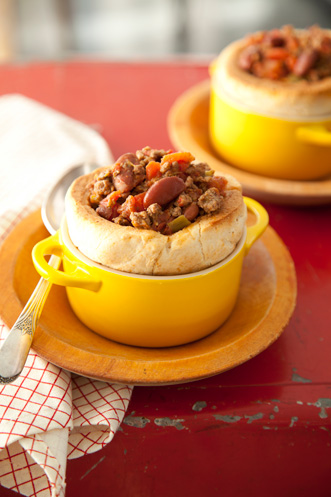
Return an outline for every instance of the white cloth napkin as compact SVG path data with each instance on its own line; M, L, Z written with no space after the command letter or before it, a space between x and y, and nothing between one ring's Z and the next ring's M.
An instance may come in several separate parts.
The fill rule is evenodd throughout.
M66 458L75 458L100 449L112 439L124 416L132 393L132 388L125 385L112 385L71 374L45 361L31 351L22 374L14 383L0 386L0 484L27 496L50 497L63 497L65 492ZM7 95L0 98L0 243L5 238L14 226L28 214L40 206L44 193L66 170L79 163L86 161L95 162L97 166L107 165L112 162L111 152L102 137L91 128L21 95ZM0 318L0 343L9 331Z

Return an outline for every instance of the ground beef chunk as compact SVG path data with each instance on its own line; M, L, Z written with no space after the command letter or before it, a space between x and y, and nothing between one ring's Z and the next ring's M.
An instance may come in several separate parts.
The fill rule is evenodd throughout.
M175 205L173 205L168 208L168 212L171 217L175 218L181 215L182 213L182 211L180 207Z
M139 160L143 160L147 158L151 160L158 161L160 161L162 157L168 153L168 152L164 150L152 149L149 147L145 147L141 150L136 151L136 155Z
M210 178L206 178L202 181L198 180L197 185L198 185L201 192L201 194L205 193L208 189L212 187L216 187L216 185L211 184Z
M194 180L195 182L198 181L202 181L204 180L206 176L206 172L211 171L212 171L208 164L203 163L200 163L196 164L191 164L186 171L186 173L190 175Z
M146 174L144 165L138 164L139 165L134 165L134 171L133 169L134 179L134 188L136 187L144 181L146 177Z
M99 204L105 196L106 196L114 190L113 186L110 180L108 179L104 179L102 180L98 180L94 183L92 191L91 190L90 200L92 204Z
M203 190L203 192L211 186L210 182L212 178L207 176L201 176L197 178L196 181L197 186Z
M127 219L128 220L130 219L130 215L134 210L134 197L131 195L129 195L119 208L119 212L121 216L122 217Z
M119 225L125 226L129 226L131 225L130 221L126 218L124 216L120 215L112 219L113 222Z
M137 158L141 161L145 159L146 157L146 156L143 152L142 150L138 150L136 153Z
M130 193L135 196L135 195L146 192L148 189L148 187L146 182L144 179L144 181L136 186Z
M113 186L110 180L108 179L104 179L96 182L94 186L94 191L100 195L106 196L114 190Z
M156 203L153 203L155 204L151 204L147 209L147 212L151 220L152 224L152 228L156 231L163 232L161 233L165 234L164 231L166 229L167 225L167 223L171 217L167 209L165 212L160 205Z
M209 188L205 193L201 195L198 201L198 204L200 208L201 208L207 213L215 212L216 211L221 207L223 198L220 194L219 190L216 188Z
M203 192L203 190L199 188L195 185L194 184L192 188L187 188L185 192L186 194L190 196L191 200L191 202L195 202L199 199Z
M207 163L202 163L202 162L195 165L196 170L197 170L202 174L200 175L204 175L207 173L212 174L210 173L214 174L214 172Z
M108 178L111 178L112 172L112 166L107 168L101 172L99 174L96 178L96 180L100 180Z
M153 223L157 225L160 223L160 219L163 213L162 207L158 204L157 203L153 203L147 208L147 212L152 220Z
M194 184L194 182L191 176L188 176L185 182L187 188L191 188Z
M190 205L192 202L193 201L191 196L188 194L184 192L180 194L177 200L178 206L183 207Z
M180 169L179 165L177 161L173 161L175 162L165 162L165 163L161 165L160 172L161 172L163 176L173 176L178 174L181 172Z
M114 165L112 177L113 177L113 183L117 191L125 192L129 192L133 188L134 184L134 168L133 164L129 161L122 162L124 163Z
M137 228L144 229L150 229L152 223L148 214L145 210L141 212L132 212L130 215L130 219L133 226Z

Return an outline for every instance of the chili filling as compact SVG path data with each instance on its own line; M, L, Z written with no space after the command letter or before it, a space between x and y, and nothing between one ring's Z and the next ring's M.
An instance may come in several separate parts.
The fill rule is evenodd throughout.
M97 214L111 222L121 225L153 230L166 235L170 235L184 228L202 216L215 213L221 209L227 180L222 177L214 176L214 171L205 163L192 163L196 159L188 152L177 152L153 149L148 146L134 153L128 153L121 156L114 164L97 175L89 187L90 191L89 200L92 207L96 210Z
M305 30L299 31L295 30L292 26L288 25L281 28L261 32L248 36L246 40L246 46L239 55L238 64L240 68L259 78L264 78L273 80L294 81L292 82L303 80L312 81L317 81L331 76L331 37L329 32L320 28L319 26L312 26Z

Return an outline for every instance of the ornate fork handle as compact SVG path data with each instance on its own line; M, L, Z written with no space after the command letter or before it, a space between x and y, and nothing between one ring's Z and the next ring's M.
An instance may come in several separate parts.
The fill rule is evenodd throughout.
M28 301L17 320L11 329L0 350L0 384L5 384L13 382L20 374L25 364L33 339L34 333L38 323L45 302L52 284L43 278L41 278ZM52 255L48 263L56 269L60 266L61 258Z

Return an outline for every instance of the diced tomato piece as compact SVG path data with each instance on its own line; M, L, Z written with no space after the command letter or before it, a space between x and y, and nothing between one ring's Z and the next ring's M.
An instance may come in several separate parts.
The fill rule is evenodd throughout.
M121 195L121 192L119 191L115 191L107 195L101 202L105 207L110 207L116 204L116 203L118 199Z
M144 192L133 197L132 195L128 196L124 203L120 206L119 207L119 211L124 217L129 218L131 213L134 212L140 212L144 210L145 210L144 207L143 202L146 192Z
M186 198L181 195L180 194L177 200L178 206L180 207L184 207L188 205L188 202Z
M164 155L161 161L162 166L165 162L172 163L176 161L179 163L181 171L184 172L190 164L195 158L191 153L187 152L174 152L176 153L168 154Z
M178 163L181 173L185 173L186 169L190 166L190 162L180 162ZM184 180L182 176L182 178L185 182L186 178L184 178Z
M112 206L116 203L118 199L121 195L121 192L119 191L115 191L111 193L110 193L107 199L108 201L108 206Z
M265 50L265 56L267 59L278 60L285 60L289 55L289 54L288 50L282 47L273 47Z
M284 77L288 74L288 70L286 66L282 60L265 59L257 72L257 67L253 67L255 75L259 77L271 79L276 80L280 79Z
M147 180L150 180L158 176L160 176L160 170L161 164L158 162L152 161L148 163L148 164L146 167L146 174Z
M219 176L214 176L209 183L210 187L214 187L218 189L221 192L223 192L228 182L226 179L226 178Z
M131 213L134 212L135 212L135 204L134 197L131 195L127 197L127 198L123 204L119 206L119 213L126 218L129 219Z
M134 212L136 212L136 203L134 197L135 196L129 196L125 203L126 205L126 207L129 212L129 213Z
M144 210L144 205L143 203L146 192L143 192L133 197L134 201L134 207L136 212L140 212Z

